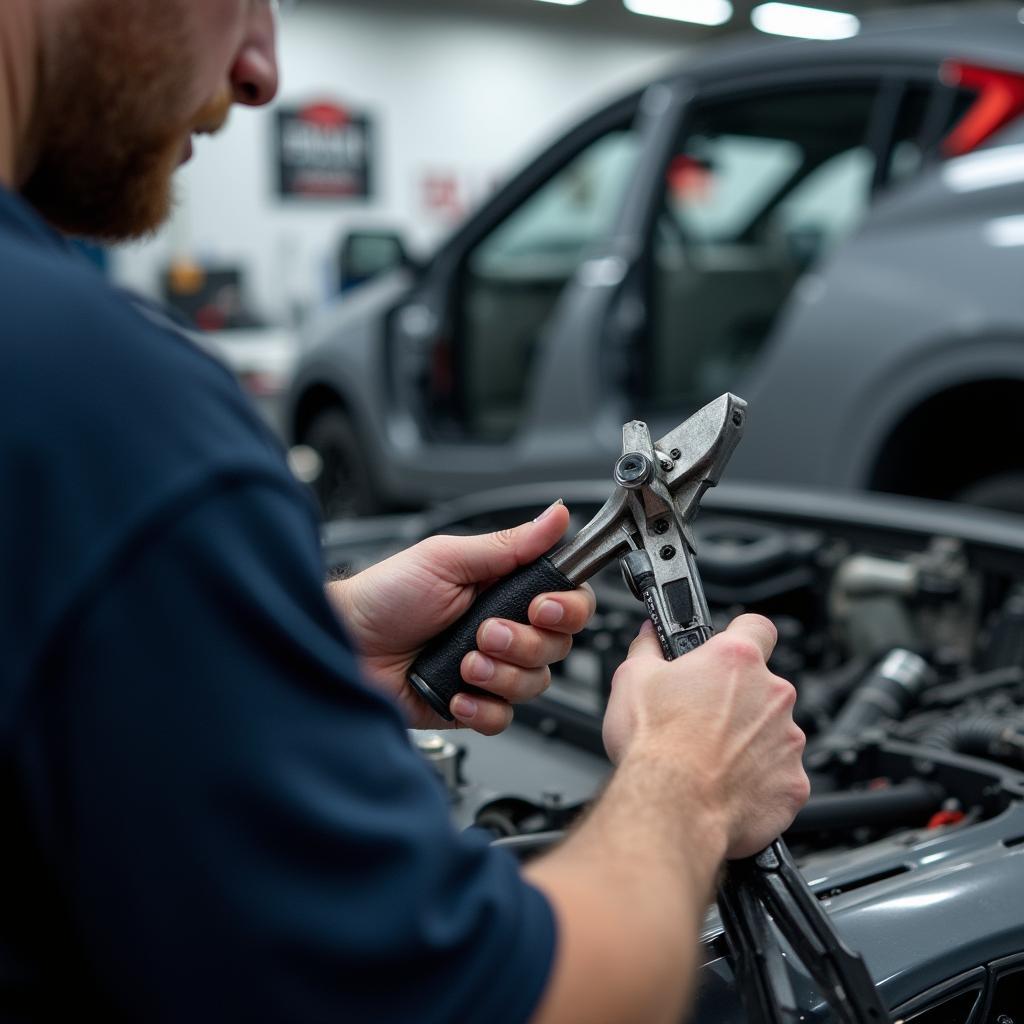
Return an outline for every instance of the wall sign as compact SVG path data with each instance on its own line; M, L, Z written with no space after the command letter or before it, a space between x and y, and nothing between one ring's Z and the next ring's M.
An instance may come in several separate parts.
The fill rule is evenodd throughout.
M277 112L278 193L283 197L348 199L369 197L372 191L371 124L369 117L330 102L320 102L300 107L279 108Z

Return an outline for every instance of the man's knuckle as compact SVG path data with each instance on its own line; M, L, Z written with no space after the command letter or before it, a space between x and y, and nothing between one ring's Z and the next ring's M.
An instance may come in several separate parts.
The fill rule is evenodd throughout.
M514 674L501 689L501 696L511 704L521 703L527 698L528 690L526 682L523 677L523 673L520 671Z
M729 664L739 667L748 667L763 660L759 648L749 639L742 637L724 637L720 647L719 656L726 660Z
M515 703L525 703L546 690L550 680L550 671L546 668L541 669L525 670L518 672L514 687L514 694L510 699Z
M772 685L773 694L781 707L787 710L791 710L794 706L798 696L796 688L788 680L775 676Z
M810 792L811 788L809 779L805 773L801 771L798 777L792 782L790 793L790 799L796 811L806 804L810 796Z
M493 680L487 685L487 689L496 696L506 701L515 702L521 699L521 695L524 685L523 678L525 670L511 665L501 664Z
M560 662L566 658L572 649L573 641L571 636L564 636L559 639L553 656L550 662Z
M512 722L514 713L511 707L498 709L494 716L488 719L486 726L478 730L485 735L492 736L497 735L504 731Z
M540 693L545 686L545 681L548 676L548 670L546 667L534 669L524 673L519 698L520 702L528 701Z
M552 678L551 668L545 667L540 674L539 686L534 696L539 695L547 691L551 684Z
M522 641L521 650L523 663L530 667L538 667L546 662L546 639L538 630L530 629L525 632Z
M558 628L571 633L576 633L585 628L594 613L588 603L578 599L567 602L564 622L558 624Z

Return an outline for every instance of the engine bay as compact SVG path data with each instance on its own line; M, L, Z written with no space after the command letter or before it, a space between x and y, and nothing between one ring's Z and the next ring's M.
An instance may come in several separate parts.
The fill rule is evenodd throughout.
M826 850L854 849L904 830L961 828L997 813L998 807L977 784L978 758L988 762L998 776L1024 770L1024 551L1009 557L952 534L879 530L873 539L861 524L850 530L835 522L788 524L772 518L742 517L709 509L695 525L698 562L717 629L745 610L759 612L774 621L780 637L770 667L793 682L799 691L794 716L808 737L807 766L813 782L813 799L786 837L799 858ZM612 676L644 618L643 606L629 593L614 569L605 569L593 582L599 609L564 663L556 667L551 690L536 704L517 709L517 719L547 735L601 754L599 722ZM473 821L500 839L556 831L570 822L574 809L529 801L511 790L480 808ZM922 754L952 755L945 764L963 764L937 781L919 758L910 758L900 770L879 767L877 752L890 745L922 747Z
M724 486L708 494L694 530L698 564L716 629L744 611L759 612L774 621L780 637L769 666L798 688L794 716L809 738L804 761L812 781L812 798L783 837L815 896L829 910L843 936L862 953L889 1007L909 1021L975 1022L999 991L993 979L1012 961L1021 1011L1024 944L1024 902L1014 881L1024 849L1024 526L1005 516L880 496L848 498ZM541 698L516 709L518 737L484 785L475 768L479 754L460 737L418 736L416 741L444 781L457 823L482 830L524 860L557 843L601 786L610 768L604 760L599 727L612 676L644 619L644 609L611 566L592 579L599 610ZM484 496L407 522L389 542L397 547L432 532L483 532L519 523L546 506L550 489ZM708 952L696 1021L746 1021L717 915L710 913L704 932ZM547 756L558 762L587 758L569 786L536 786L527 767ZM790 1008L794 1020L833 1020L795 973ZM566 495L576 526L588 521L605 490L597 484ZM936 1006L966 1006L964 1014L929 1016L927 993L935 991ZM973 1001L952 981L982 970ZM988 910L978 910L978 892L990 890ZM372 561L373 544L359 549Z

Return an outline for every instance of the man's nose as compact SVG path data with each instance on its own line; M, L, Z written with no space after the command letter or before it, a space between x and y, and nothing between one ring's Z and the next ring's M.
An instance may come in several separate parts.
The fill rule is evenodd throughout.
M279 80L276 52L276 28L273 8L271 4L260 3L253 14L244 40L235 58L230 77L234 100L238 103L251 106L259 106L269 103L277 93Z

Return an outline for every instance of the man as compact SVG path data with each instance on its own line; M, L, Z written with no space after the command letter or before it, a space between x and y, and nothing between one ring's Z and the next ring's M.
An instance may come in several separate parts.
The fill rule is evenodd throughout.
M273 1021L656 1021L677 1019L692 986L696 930L724 857L752 854L786 826L807 794L791 687L765 668L775 637L768 621L746 615L697 653L666 664L649 630L641 633L615 679L604 735L618 771L588 819L559 850L520 873L511 858L453 830L439 789L406 740L405 727L440 725L404 684L415 651L469 606L480 585L536 558L565 532L568 512L557 504L535 522L489 538L435 538L324 592L316 524L306 498L228 375L160 320L121 296L68 253L52 229L116 240L153 230L168 213L172 170L190 154L190 135L220 127L232 103L266 104L276 92L273 13L267 0L5 0L0 6L0 389L0 650L0 727L5 818L0 926L0 1015L4 1020ZM509 724L512 703L536 695L593 609L587 589L535 599L529 626L487 621L462 672L490 695L452 701L459 723L492 734Z

